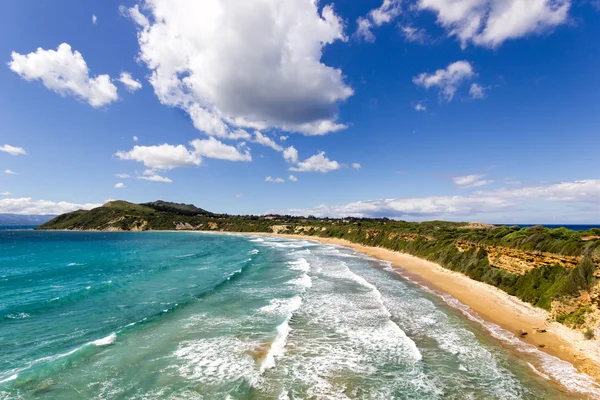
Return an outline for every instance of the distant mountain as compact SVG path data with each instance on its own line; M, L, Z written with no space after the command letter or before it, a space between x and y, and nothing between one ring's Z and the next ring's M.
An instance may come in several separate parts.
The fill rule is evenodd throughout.
M39 225L49 221L57 216L55 215L30 215L8 214L0 214L0 226L24 226L31 225L29 226Z

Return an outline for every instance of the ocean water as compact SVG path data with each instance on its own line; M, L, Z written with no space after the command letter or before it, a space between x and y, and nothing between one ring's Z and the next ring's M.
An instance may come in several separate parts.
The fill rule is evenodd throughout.
M191 233L109 233L7 231L0 232L0 399L459 399L563 399L597 397L600 389L587 377L577 373L573 367L516 340L512 334L486 322L451 297L431 292L392 271L388 265L346 248L272 237Z
M562 224L564 225L556 224L540 224L547 228L553 229L560 228L565 228L576 231L586 231L595 228L599 228L600 230L600 225L588 224ZM520 227L524 228L536 226L536 224L515 224ZM508 227L514 224L506 224Z

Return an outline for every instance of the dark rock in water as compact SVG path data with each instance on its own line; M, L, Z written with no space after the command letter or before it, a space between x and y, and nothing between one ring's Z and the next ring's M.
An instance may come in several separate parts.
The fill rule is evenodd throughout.
M541 348L545 348L546 347L545 344L539 344L538 347Z
M522 330L518 330L517 332L520 337L522 338L528 335L528 333L526 331Z
M537 333L546 333L547 331L548 330L542 329L537 329Z

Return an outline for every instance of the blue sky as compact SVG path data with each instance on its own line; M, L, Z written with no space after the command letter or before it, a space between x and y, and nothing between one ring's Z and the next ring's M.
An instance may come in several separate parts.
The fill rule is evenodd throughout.
M480 220L488 222L600 223L599 135L600 10L593 1L559 0L407 0L363 1L259 0L246 2L247 9L230 0L62 1L58 3L10 0L0 16L0 86L0 213L59 213L118 199L140 202L161 199L194 204L215 212L242 213L286 212L321 215L389 216L409 220Z

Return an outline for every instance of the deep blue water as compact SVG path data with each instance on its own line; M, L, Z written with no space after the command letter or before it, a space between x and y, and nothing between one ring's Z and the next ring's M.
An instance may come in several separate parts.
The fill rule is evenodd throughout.
M586 231L590 229L596 228L600 229L600 225L586 224L582 224L578 225L574 224L563 224L565 225L555 224L514 224L522 228L534 226L538 225L542 225L547 228L554 229L563 227L571 230L580 231ZM513 224L506 224L507 226L511 226Z
M45 232L0 230L0 398L14 399L309 399L544 399L579 398L569 389L588 394L599 389L572 367L516 340L512 334L484 321L450 297L433 293L399 276L387 265L345 248L271 237L160 232L140 233Z

